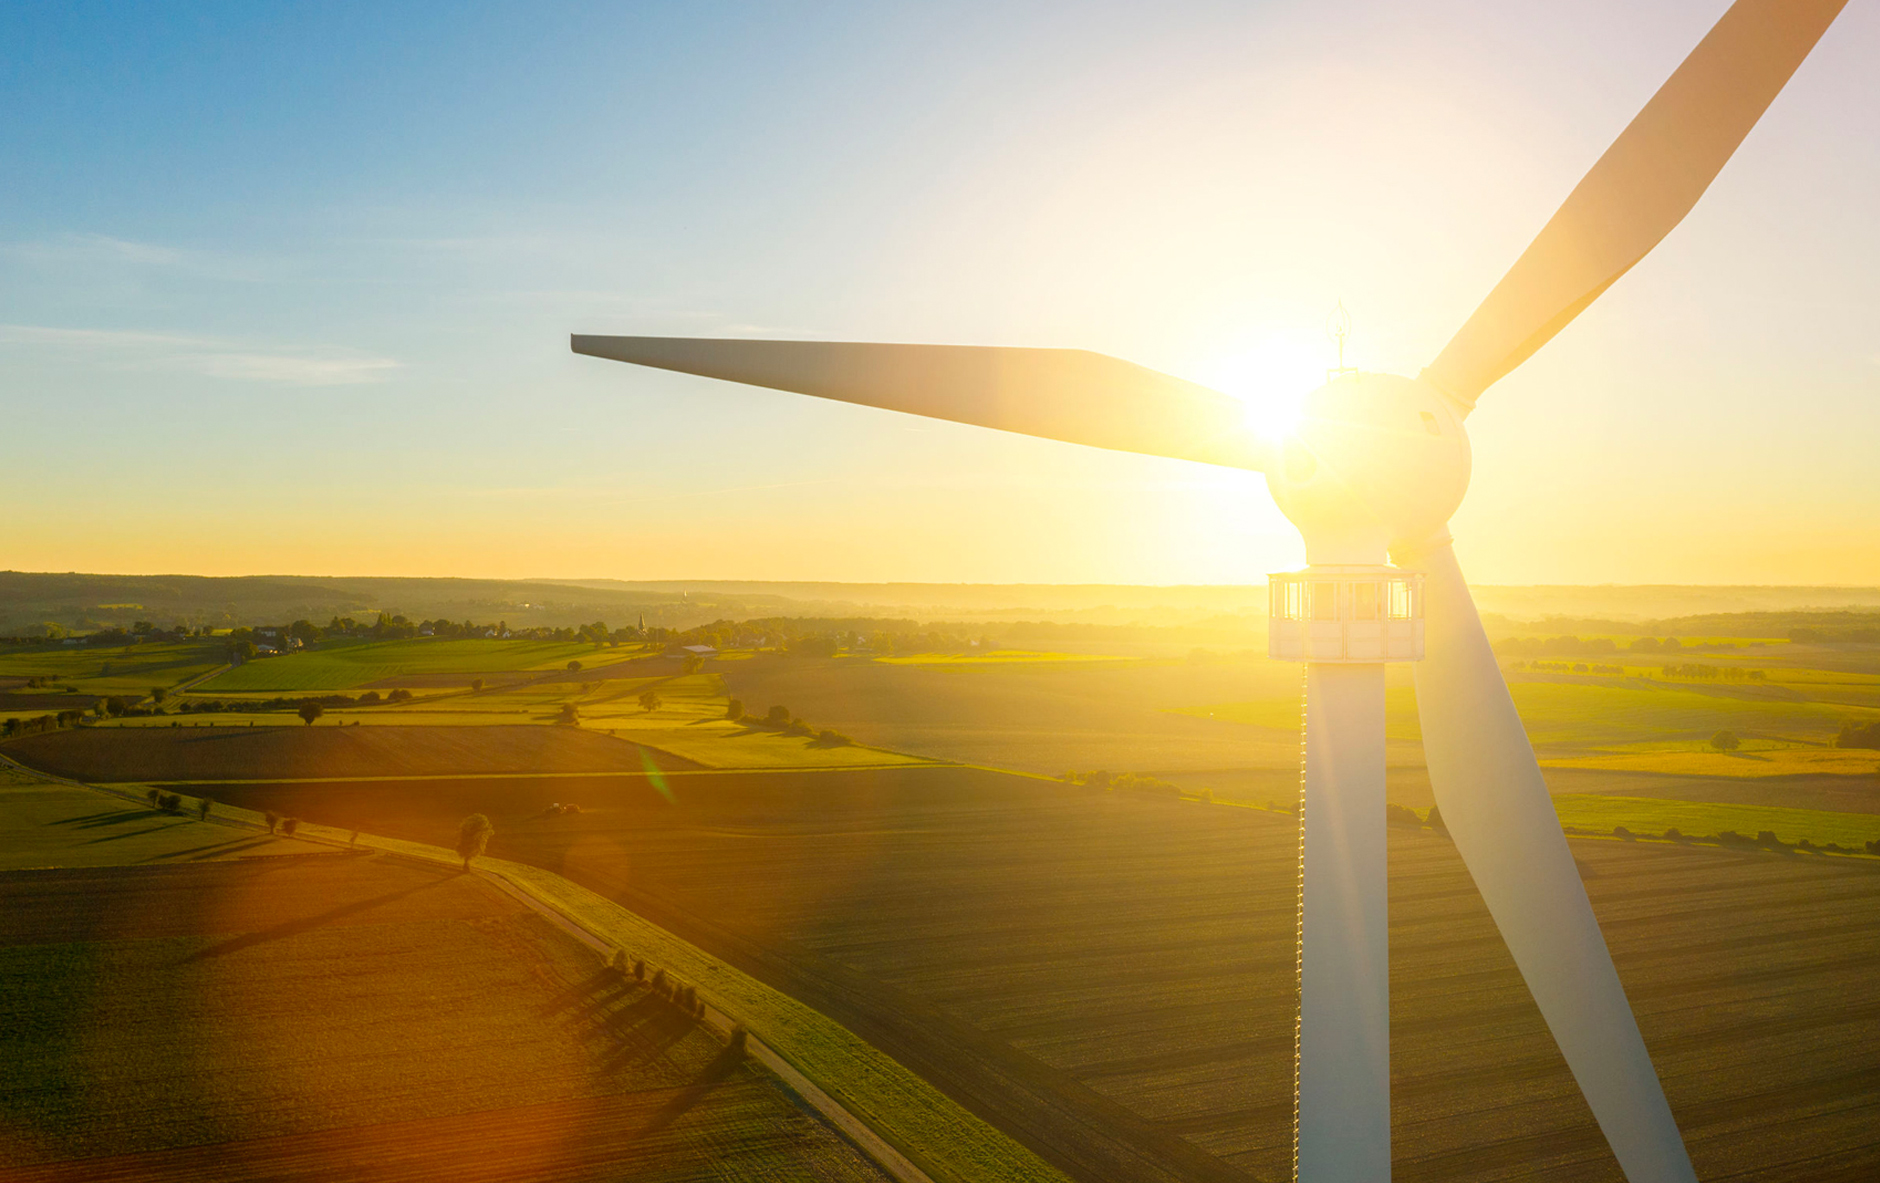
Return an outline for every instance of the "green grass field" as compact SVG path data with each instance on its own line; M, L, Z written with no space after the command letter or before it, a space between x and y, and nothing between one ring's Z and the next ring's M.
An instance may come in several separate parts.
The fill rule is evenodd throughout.
M118 647L41 647L24 649L0 648L0 678L53 678L52 692L67 684L82 694L144 698L155 686L169 689L225 664L227 650L225 642L194 642L150 643Z
M1704 837L1731 831L1753 838L1762 831L1771 831L1783 842L1793 844L1803 839L1818 845L1832 843L1862 851L1868 841L1880 840L1880 815L1758 806L1586 794L1557 794L1552 800L1563 824L1606 833L1620 825L1638 835L1657 836L1673 828L1690 837Z
M1875 709L1829 703L1710 694L1675 683L1636 683L1618 686L1587 682L1516 680L1509 688L1532 743L1546 749L1590 749L1699 742L1724 728L1820 744L1831 739L1845 719L1866 722L1880 717ZM1291 696L1186 708L1179 713L1295 733L1300 725L1299 699ZM1400 685L1387 690L1387 734L1395 740L1420 741L1414 688Z
M321 642L317 648L302 653L254 660L216 677L196 689L200 694L353 690L372 683L408 676L462 675L464 686L478 674L524 671L548 672L563 669L571 659L590 669L612 665L643 655L639 649L603 648L576 642L473 640L416 638L390 641L337 640Z
M86 789L40 782L9 768L0 768L0 870L117 865L154 865L267 855L318 853L326 848L286 837L230 828L195 819L196 797L186 798L184 814L168 813Z

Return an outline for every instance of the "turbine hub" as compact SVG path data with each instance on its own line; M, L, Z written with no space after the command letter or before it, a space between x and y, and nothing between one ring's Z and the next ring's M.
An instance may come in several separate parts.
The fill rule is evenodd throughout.
M1472 469L1469 440L1454 406L1434 385L1390 374L1344 373L1306 397L1300 423L1283 445L1280 461L1268 473L1268 486L1281 511L1302 531L1312 565L1382 564L1392 547L1418 545L1441 531L1461 501Z

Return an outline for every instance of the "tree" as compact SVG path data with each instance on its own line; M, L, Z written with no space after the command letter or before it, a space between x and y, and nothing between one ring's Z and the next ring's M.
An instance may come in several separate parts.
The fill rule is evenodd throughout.
M1709 745L1714 749L1720 752L1734 751L1740 747L1740 740L1732 731L1725 729L1717 732L1709 741Z
M577 660L572 660L568 662L566 667L569 672L579 672L582 668L582 663Z
M766 714L766 722L774 726L786 726L792 717L787 707L780 705L773 705Z
M286 817L281 820L280 825L282 832L286 835L291 836L295 834L300 823L298 818L292 817Z
M641 694L638 701L643 711L652 712L660 707L662 700L657 692L649 689Z
M468 870L472 859L483 854L494 831L491 823L487 817L479 813L471 815L461 823L456 851L463 860L464 871Z
M244 639L235 642L231 647L231 652L235 658L241 661L251 660L255 657L258 651L256 646L252 641Z
M213 804L210 799L204 797L198 799L198 812L199 820L206 820L210 815Z
M1449 836L1448 828L1440 813L1439 807L1433 804L1427 814L1425 820L1425 824L1434 831L1446 837Z
M167 689L163 687L153 687L150 693L150 695L154 703L160 704L164 702L168 695Z
M484 687L484 680L481 678L474 678L471 683L471 690L475 692L480 692Z
M741 700L734 698L729 700L725 718L735 721L742 719L744 715L744 708Z
M579 726L579 715L577 707L572 703L563 703L560 708L560 712L556 720L556 725L571 726Z
M270 834L274 833L280 821L280 817L272 811L266 811L264 814L264 820Z
M309 701L301 704L297 713L307 725L311 725L326 712L324 707L315 702Z
M695 653L686 657L683 663L683 672L687 674L695 674L702 668L703 658Z

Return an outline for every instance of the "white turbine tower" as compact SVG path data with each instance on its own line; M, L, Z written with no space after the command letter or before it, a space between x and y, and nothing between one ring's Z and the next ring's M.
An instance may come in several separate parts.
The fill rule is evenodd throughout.
M1390 1177L1384 767L1384 661L1417 659L1416 694L1431 785L1452 837L1610 1146L1630 1183L1694 1181L1689 1161L1456 559L1446 525L1466 490L1471 458L1463 421L1483 391L1537 350L1656 245L1692 207L1846 2L1842 0L1737 0L1598 162L1435 361L1418 378L1344 373L1308 397L1302 425L1277 453L1250 436L1237 399L1121 360L1082 351L854 343L576 336L571 345L582 354L1082 444L1263 471L1279 508L1302 530L1310 567L1272 581L1272 652L1308 663L1296 1150L1297 1177L1310 1183L1369 1183Z

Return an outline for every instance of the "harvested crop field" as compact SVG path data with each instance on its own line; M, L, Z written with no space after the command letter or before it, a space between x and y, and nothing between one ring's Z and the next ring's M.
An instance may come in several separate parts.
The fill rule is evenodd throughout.
M296 724L258 727L87 728L50 732L9 742L1 750L21 762L57 775L98 783L164 783L188 781L546 773L643 772L648 758L660 769L696 768L694 763L598 733L575 728L539 726L402 726L368 727L307 726Z
M320 818L322 808L368 813L380 829L431 841L471 808L491 813L499 832L491 852L560 870L835 1017L1080 1179L1283 1179L1289 1171L1295 832L1289 816L1096 792L969 769L927 768L786 775L698 773L668 778L672 800L630 778L228 787L238 803ZM1880 864L1863 861L1576 840L1574 850L1703 1179L1870 1180L1880 1170L1880 1016L1869 985L1880 962ZM1393 832L1391 880L1396 1177L1406 1180L1618 1180L1617 1170L1451 845L1427 831ZM579 817L530 818L553 794L584 803Z
M1686 801L1780 807L1838 812L1880 814L1880 776L1799 776L1756 778L1729 778L1670 775L1611 770L1543 767L1543 774L1553 794L1594 794L1677 799Z
M381 858L330 855L145 869L0 873L0 1180L197 1179L419 1179L538 1180L628 1176L664 1179L789 1178L879 1179L873 1169L831 1131L802 1114L765 1074L726 1055L718 1038L663 1000L600 972L594 954L479 879Z
M1105 768L1117 771L1295 766L1298 752L1296 709L1283 730L1225 726L1175 710L1254 695L1299 696L1298 669L1260 661L1051 664L923 665L850 660L762 656L720 668L727 690L757 715L779 704L818 727L830 727L866 744L937 758L1054 775L1067 769Z

